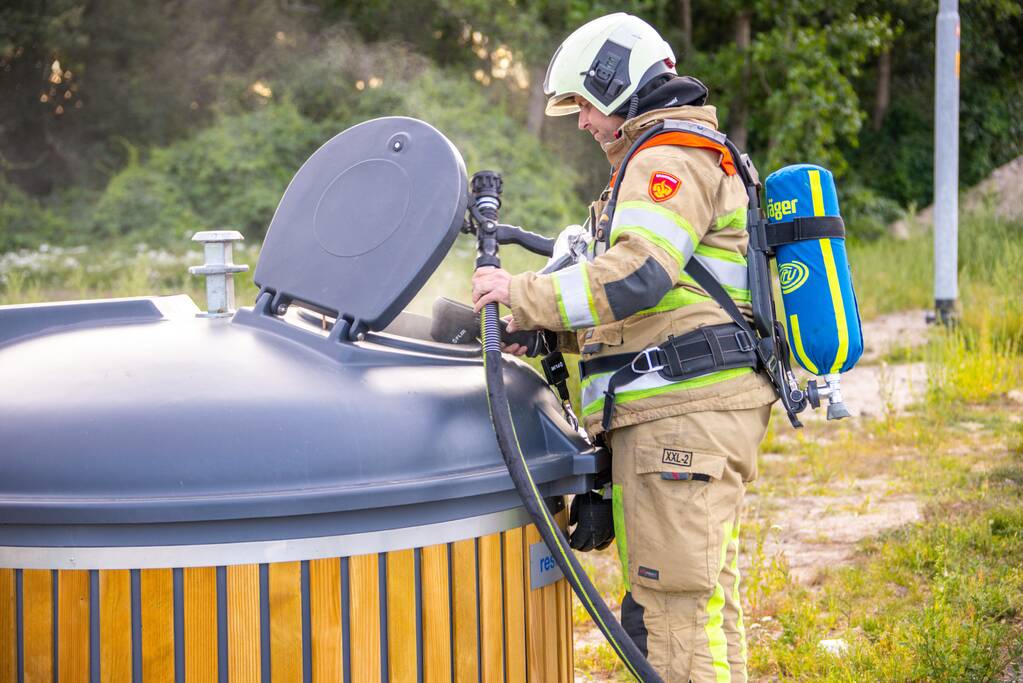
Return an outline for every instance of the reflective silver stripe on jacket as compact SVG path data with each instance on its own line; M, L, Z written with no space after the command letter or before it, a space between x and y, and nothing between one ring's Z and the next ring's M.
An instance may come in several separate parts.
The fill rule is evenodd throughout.
M682 256L680 267L684 265L693 254L696 246L693 235L680 224L681 218L675 219L661 212L624 204L616 209L612 224L612 236L620 228L636 227L646 231L663 239L673 246Z
M553 273L553 277L558 280L558 291L563 314L571 329L593 327L599 324L592 306L592 297L589 289L588 276L585 261Z

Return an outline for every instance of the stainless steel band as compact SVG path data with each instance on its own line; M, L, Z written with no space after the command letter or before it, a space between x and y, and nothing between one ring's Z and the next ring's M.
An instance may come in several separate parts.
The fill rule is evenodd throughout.
M193 567L280 562L359 555L433 545L483 536L529 524L529 517L523 507L452 521L380 531L310 538L194 545L113 547L25 547L0 546L0 568L43 569L121 569Z

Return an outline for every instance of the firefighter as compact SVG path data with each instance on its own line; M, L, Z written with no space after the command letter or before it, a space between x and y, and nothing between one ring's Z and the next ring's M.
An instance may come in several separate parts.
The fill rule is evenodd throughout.
M654 366L647 349L674 347L685 368L688 352L709 354L743 341L729 315L683 270L690 258L700 261L749 318L751 314L745 263L747 195L727 149L706 138L661 135L632 154L623 177L614 179L590 208L593 252L587 260L551 274L523 273L513 276L501 269L478 269L473 278L473 298L477 309L494 300L511 308L513 328L558 330L564 350L581 353L582 416L588 433L608 444L613 456L611 495L578 495L572 504L572 547L589 550L616 540L627 591L622 602L622 624L665 681L746 681L746 643L739 589L738 551L740 510L746 483L757 477L756 451L765 434L775 392L768 380L753 367L702 366L703 372L675 372ZM716 109L705 104L709 92L699 80L676 75L672 50L653 28L637 17L618 13L591 21L573 32L553 54L545 84L548 116L578 114L578 126L600 143L614 173L645 128L658 121L684 121L716 131ZM597 230L614 182L621 184L608 235ZM614 388L613 404L605 411L610 378L624 365L634 369L629 382Z

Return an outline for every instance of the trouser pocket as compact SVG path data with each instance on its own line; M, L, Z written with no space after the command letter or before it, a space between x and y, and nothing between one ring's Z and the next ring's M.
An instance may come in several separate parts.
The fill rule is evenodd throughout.
M637 449L635 462L633 514L626 514L630 535L630 573L636 584L656 590L671 592L707 592L715 586L719 568L717 558L721 532L714 520L720 516L720 511L712 510L711 488L724 485L720 481L726 457L684 449L651 446Z

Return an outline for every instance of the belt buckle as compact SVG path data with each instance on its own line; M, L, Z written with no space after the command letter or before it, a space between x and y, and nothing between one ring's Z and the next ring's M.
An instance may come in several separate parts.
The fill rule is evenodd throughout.
M756 347L749 333L745 330L740 330L735 332L734 336L737 342L739 350L744 353L753 351Z
M630 368L637 374L643 374L660 371L666 366L663 364L656 364L652 354L659 349L656 347L651 347L639 352L630 364ZM642 370L637 368L635 363L642 358L645 359L648 369Z

